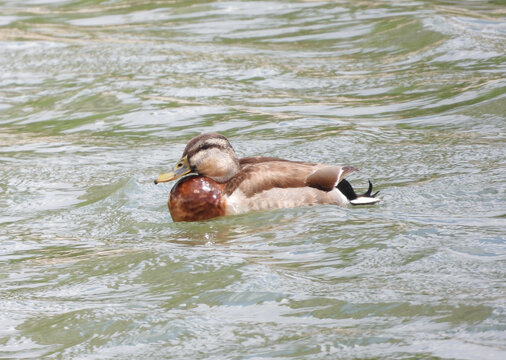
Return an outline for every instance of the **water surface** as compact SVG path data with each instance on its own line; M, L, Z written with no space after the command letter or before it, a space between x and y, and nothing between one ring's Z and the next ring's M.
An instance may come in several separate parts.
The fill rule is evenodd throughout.
M0 358L37 358L92 359L117 358L224 359L339 359L362 358L397 359L502 359L506 356L505 141L506 85L506 24L502 1L325 2L305 1L124 1L27 0L0 2L0 300ZM227 136L240 156L262 155L359 167L349 180L361 191L372 178L383 202L375 206L358 208L327 206L252 213L197 223L172 223L166 205L170 184L154 186L152 180L178 160L187 141L198 133L217 131Z

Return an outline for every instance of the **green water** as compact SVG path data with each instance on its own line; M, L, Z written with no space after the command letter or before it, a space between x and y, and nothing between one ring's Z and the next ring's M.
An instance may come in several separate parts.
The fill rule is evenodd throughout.
M206 1L71 0L0 1L0 340L0 359L110 359L506 359L506 203L505 199L506 29L505 9L503 1L263 1ZM171 184L153 185L153 179L178 160L187 141L197 134L214 131L226 134L240 156L262 155L358 167L361 171L348 177L360 192L371 178L383 201L376 206L357 208L324 206L252 213L197 223L172 223L166 204Z

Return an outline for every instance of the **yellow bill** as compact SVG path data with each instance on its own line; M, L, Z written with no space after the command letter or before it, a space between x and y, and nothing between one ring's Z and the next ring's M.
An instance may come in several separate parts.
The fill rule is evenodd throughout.
M177 164L174 166L172 171L164 174L159 175L159 177L153 182L156 184L163 182L166 182L174 180L179 178L186 174L190 173L192 170L187 158L187 156L185 156L180 160L179 160Z

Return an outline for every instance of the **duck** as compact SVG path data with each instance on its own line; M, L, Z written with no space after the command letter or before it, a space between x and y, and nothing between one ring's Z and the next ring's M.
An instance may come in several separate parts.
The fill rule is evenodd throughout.
M173 167L172 171L159 175L153 183L157 184L180 179L171 189L168 204L169 211L174 222L201 221L223 216L241 214L257 210L268 210L325 204L333 204L341 206L374 204L380 201L376 196L378 192L373 194L371 180L367 192L358 195L345 177L358 169L352 166L341 166L286 160L281 158L261 156L238 158L228 139L223 135L216 133L205 133L192 138L187 144L180 159Z

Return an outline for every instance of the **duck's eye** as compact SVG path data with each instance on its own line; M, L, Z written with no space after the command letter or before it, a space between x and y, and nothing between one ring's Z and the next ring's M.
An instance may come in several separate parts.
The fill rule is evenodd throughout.
M210 148L210 145L208 144L203 144L201 148L203 150Z
M183 168L183 164L182 163L178 163L176 166L177 169L181 168L182 166Z

